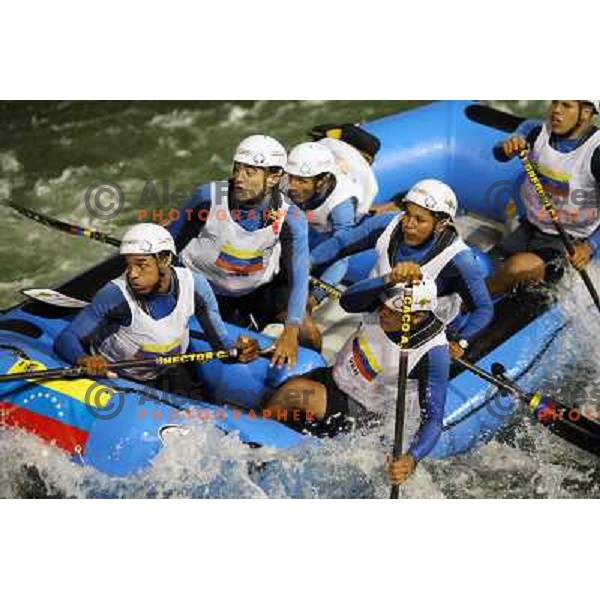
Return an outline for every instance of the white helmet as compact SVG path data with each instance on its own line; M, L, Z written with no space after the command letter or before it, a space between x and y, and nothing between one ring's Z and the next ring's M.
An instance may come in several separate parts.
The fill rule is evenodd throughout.
M386 307L392 310L402 312L407 291L412 291L412 295L411 312L428 311L434 311L437 305L437 287L434 280L431 277L425 276L418 282L409 287L405 284L399 284L385 291L382 295L381 299Z
M275 167L284 168L287 161L287 154L285 148L275 139L269 136L263 135L252 135L242 140L235 151L234 162L236 162L262 168Z
M120 252L121 255L132 254L157 254L164 251L169 251L175 255L176 251L174 241L169 231L163 227L153 223L141 223L134 226L127 230L121 241Z
M418 182L411 188L405 197L403 201L413 203L433 212L438 212L443 213L453 218L456 214L458 201L455 194L449 186L441 181L436 179L426 179Z
M600 101L596 100L583 100L580 102L584 102L592 105L596 114L600 114Z
M291 175L301 177L314 177L322 174L335 172L336 168L335 158L332 152L322 144L313 142L307 142L298 145L290 152L286 169L286 172Z

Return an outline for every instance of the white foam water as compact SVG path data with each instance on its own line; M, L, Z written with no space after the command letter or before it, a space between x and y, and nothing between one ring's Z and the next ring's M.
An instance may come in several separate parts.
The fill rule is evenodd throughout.
M314 123L362 121L375 118L402 108L398 102L261 102L250 104L231 103L146 109L143 102L115 108L118 119L109 114L76 113L77 103L64 105L58 112L30 118L33 135L14 136L11 149L0 153L0 197L8 197L58 218L119 233L136 219L139 197L147 180L159 182L164 178L190 191L193 183L228 176L231 153L243 135L264 131L280 138L288 147L306 138L306 133ZM251 448L206 423L184 436L169 438L167 446L148 471L127 479L112 478L73 463L65 453L19 431L0 431L0 497L36 496L101 497L387 498L390 486L383 467L390 448L389 439L377 430L364 435L342 435L287 452ZM443 461L424 460L410 480L401 488L401 496L414 498L499 497L599 497L600 471L596 459L559 439L521 413L486 446ZM49 287L96 263L112 249L46 229L4 209L0 209L4 225L0 246L0 299L4 308L19 300L19 287ZM568 279L559 292L566 316L579 317L570 333L559 336L548 356L521 383L565 399L587 398L600 380L600 361L594 344L600 333L598 316L584 308L590 301L577 277ZM92 179L115 179L128 197L124 210L106 229L86 212L82 197ZM323 307L323 323L329 337L325 354L330 361L357 321L341 319L334 305ZM533 113L537 110L535 102L524 106L503 102L494 106ZM600 279L595 268L592 272L595 283Z

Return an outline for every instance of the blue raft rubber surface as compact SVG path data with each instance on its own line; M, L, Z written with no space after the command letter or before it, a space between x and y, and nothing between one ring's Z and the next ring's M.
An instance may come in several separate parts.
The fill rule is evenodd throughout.
M156 404L138 384L120 379L102 380L110 388L128 390L117 394L121 407L113 401L104 409L94 411L80 398L40 383L22 381L0 384L0 400L4 411L24 411L57 427L70 428L85 440L84 448L79 448L75 440L66 439L63 446L71 448L73 459L113 476L129 476L150 466L163 447L160 435L161 427L181 424L180 419L169 421L169 412L178 407L210 412L210 419L226 432L237 433L243 442L283 449L292 448L312 440L275 421L252 417L251 413L202 401L171 397L169 403ZM420 178L437 177L446 181L456 190L462 208L492 219L502 219L509 195L490 197L490 189L500 180L512 191L520 175L516 162L501 164L492 159L491 149L496 142L506 136L507 130L476 122L468 115L475 105L468 102L439 102L366 124L366 128L380 138L382 146L374 167L380 183L379 201L385 201L407 189ZM495 435L513 411L515 401L503 398L498 405L497 397L486 384L467 371L455 374L449 386L443 432L430 457L438 459L469 451ZM478 365L489 370L492 362L502 362L515 379L553 349L553 343L566 323L558 308L540 309L530 315L523 313L510 327L504 319L518 313L518 306L502 301L497 306L497 317L481 345L475 344L472 351ZM65 366L52 352L52 340L74 314L73 310L48 308L30 300L3 313L0 317L0 372L7 372L18 360L17 350L51 368ZM247 409L256 409L266 389L275 387L288 377L324 365L321 355L301 348L298 364L293 371L270 368L267 360L262 358L249 365L229 364L213 361L198 368L207 389L221 401L232 400ZM109 259L99 272L86 272L60 287L62 293L89 300L94 288L117 275L115 259ZM373 262L371 252L352 259L351 277L358 280L366 275ZM194 338L191 349L200 350L209 347L205 341ZM270 346L272 338L258 336L262 348ZM167 420L153 418L153 411L162 410ZM504 123L515 118L500 114L499 120ZM111 409L116 413L109 420L105 417ZM490 271L484 254L481 264ZM483 114L493 122L494 115Z

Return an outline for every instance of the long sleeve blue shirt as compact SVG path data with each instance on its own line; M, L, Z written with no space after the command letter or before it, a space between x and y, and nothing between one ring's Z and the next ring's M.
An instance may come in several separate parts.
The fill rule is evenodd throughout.
M88 353L91 345L99 346L102 341L122 327L131 325L132 314L129 305L119 287L110 281L96 293L93 299L57 337L54 344L54 351L67 362L75 364ZM198 274L194 274L195 315L213 348L226 349L232 348L236 340L228 331L220 316L217 301L213 291L205 278ZM166 293L155 293L144 297L150 316L156 319L164 318L174 310L177 302L175 295L174 272L172 271L171 285Z
M453 333L453 336L470 341L489 324L493 316L493 304L485 283L472 253L466 250L459 253L445 265L436 278L438 297L458 293L470 313ZM313 269L318 272L341 257L372 248L379 237L397 215L397 213L384 213L364 220L358 227L340 232L319 247L318 252L313 252ZM383 291L385 284L384 278L380 277L360 282L351 287L345 295L345 302L352 312L369 312L375 309L380 301L379 296ZM397 247L394 263L410 261L418 263L425 258L437 240L435 235L430 241L419 247L412 247L400 242Z
M583 144L598 128L592 127L580 137L576 138L567 138L551 134L550 137L550 143L551 147L560 153L566 154L575 150ZM532 148L542 129L543 121L531 119L523 122L517 129L513 135L519 135L525 138L530 148ZM600 147L593 152L590 164L591 172L597 183L600 192ZM598 250L600 247L600 226L586 239L591 245L594 252L594 256L598 256ZM502 147L502 140L493 149L494 157L501 162L507 162L513 158L506 155ZM524 212L524 208L520 206L520 213Z
M283 265L290 277L290 294L288 305L287 323L300 325L304 319L308 294L309 256L307 216L298 208L292 205L287 212L280 235L282 250L282 260L287 262ZM179 219L171 222L169 229L175 241L177 252L181 251L192 239L198 236L205 223L205 218L201 218L202 211L209 211L211 207L211 183L199 186L180 210ZM270 201L266 198L261 204L249 206L239 202L232 205L233 200L229 200L229 209L238 211L235 222L247 231L254 231L270 225L263 218L270 208Z
M356 208L359 201L354 197L349 197L332 209L328 216L328 220L331 225L331 232L320 232L315 229L310 227L310 218L308 218L309 228L309 246L312 250L319 247L323 242L329 239L339 231L356 226L357 219ZM349 261L342 259L326 268L319 279L335 287L343 280L347 272ZM307 211L315 210L326 201L327 196L314 198L301 206L302 210ZM318 287L311 288L311 294L320 301L326 297L327 293Z
M422 376L419 380L420 384L424 389L420 390L421 405L420 410L420 423L408 451L417 462L421 460L430 453L441 436L445 411L445 405L450 366L450 359L448 350L446 346L436 346L429 351L420 361L416 368L421 371Z

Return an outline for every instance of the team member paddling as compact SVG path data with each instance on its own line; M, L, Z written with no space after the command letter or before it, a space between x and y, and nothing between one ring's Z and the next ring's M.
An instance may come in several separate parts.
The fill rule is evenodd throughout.
M556 282L563 276L566 259L577 269L585 268L597 251L600 240L600 218L598 213L600 184L600 131L593 122L600 109L600 101L556 100L551 102L547 122L525 121L516 134L494 148L494 154L499 161L509 161L524 150L529 149L529 157L547 194L558 212L558 216L564 228L574 241L574 255L568 255L552 221L540 202L538 194L526 176L519 188L520 226L501 242L496 252L503 260L496 275L488 281L491 293L507 292L519 282L537 281Z
M358 293L364 292L369 297L373 292L380 293L392 277L394 281L411 281L425 274L435 280L439 296L437 314L444 323L452 325L449 331L452 358L461 356L472 341L491 321L493 314L493 304L474 256L455 230L453 221L457 208L457 199L451 188L439 180L428 179L419 182L405 195L402 213L385 213L365 220L356 228L339 232L312 253L313 270L319 272L341 257L375 247L377 251L377 263L371 275L376 278L356 284L353 289ZM462 310L468 314L452 323Z
M266 407L272 414L280 417L286 409L302 410L311 418L322 421L340 414L360 419L375 415L385 418L394 414L397 391L399 358L404 296L407 290L406 284L400 284L382 293L371 293L368 298L362 290L356 293L353 285L339 299L343 308L349 312L364 314L361 325L338 354L332 367L321 368L287 382L273 395ZM436 288L432 279L427 278L411 286L412 300L412 324L408 347L408 369L407 436L403 439L412 440L405 454L388 465L393 483L401 483L413 472L418 462L432 450L441 433L450 361L444 324L433 313L436 306Z
M148 223L133 226L123 236L120 251L126 262L126 272L100 289L93 299L56 338L54 348L59 356L70 363L84 366L91 376L106 376L109 362L151 358L155 356L184 353L189 344L189 321L195 315L214 349L231 349L235 345L240 351L240 360L246 362L258 357L258 346L255 340L241 336L236 341L229 336L219 313L215 296L208 283L201 275L192 273L189 269L171 266L176 247L167 229L154 224ZM194 383L187 368L183 365L168 368L154 367L132 368L124 371L124 375L162 389L176 390L188 395Z

